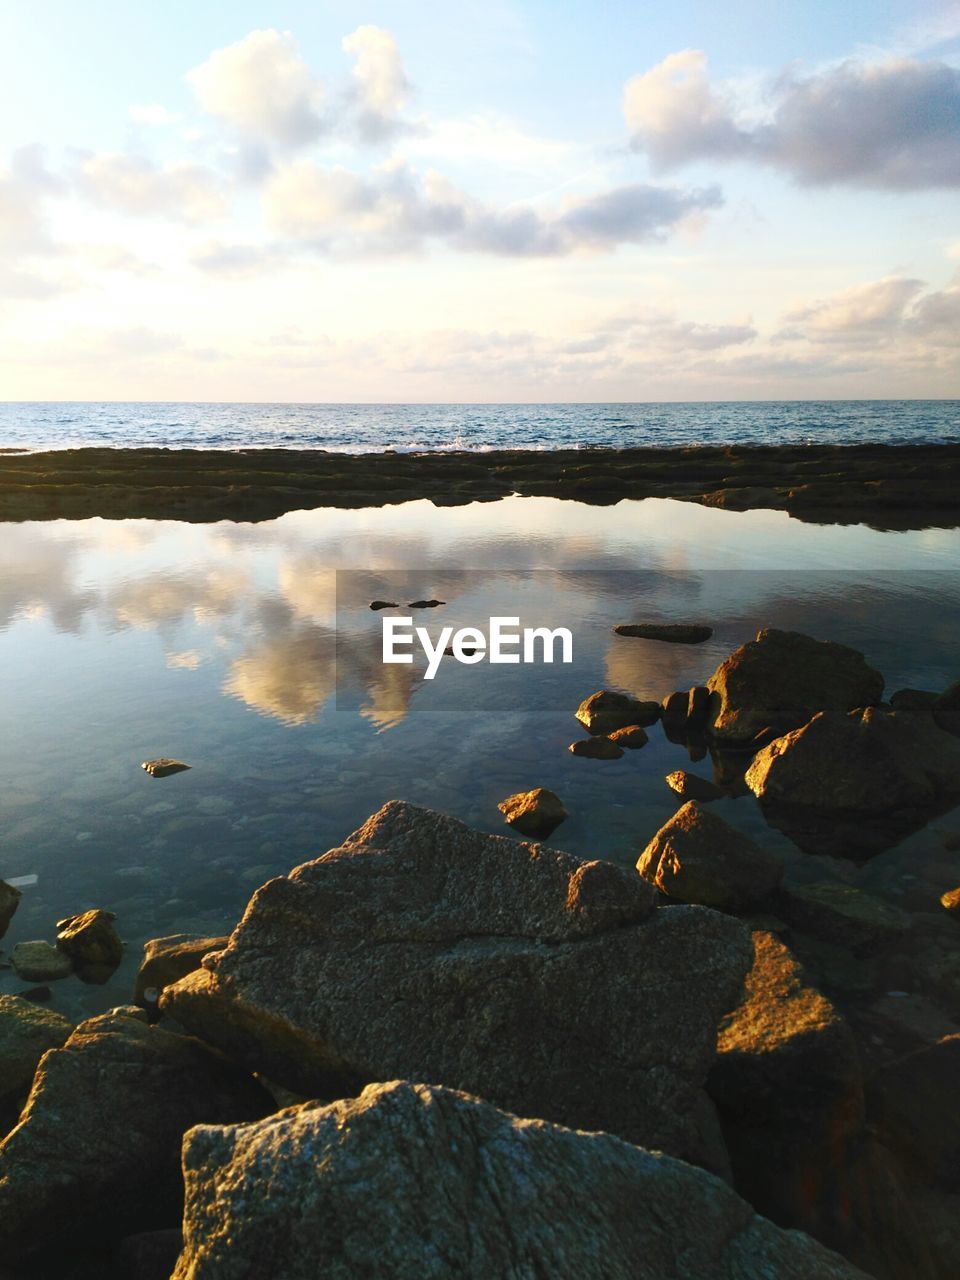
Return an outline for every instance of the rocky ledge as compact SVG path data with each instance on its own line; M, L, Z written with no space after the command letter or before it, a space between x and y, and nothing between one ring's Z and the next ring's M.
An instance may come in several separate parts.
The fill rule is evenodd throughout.
M267 520L296 509L375 506L427 498L439 505L455 505L516 494L559 497L596 505L649 497L675 498L733 510L773 508L812 522L861 521L892 528L954 527L960 520L960 445L807 445L619 449L499 450L486 453L461 452L351 455L315 450L252 449L233 451L89 448L46 452L0 454L0 520L28 520L58 518L169 518L196 521Z

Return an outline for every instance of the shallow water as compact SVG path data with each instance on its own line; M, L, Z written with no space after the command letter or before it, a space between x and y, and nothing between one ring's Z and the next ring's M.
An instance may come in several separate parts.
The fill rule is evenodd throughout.
M53 934L56 919L91 906L109 907L128 946L126 962L105 987L84 986L75 978L54 985L54 1005L75 1016L129 999L143 940L163 933L228 931L257 884L336 844L386 799L398 796L445 810L477 826L503 831L496 801L539 784L557 790L571 815L550 842L580 855L609 857L627 867L677 804L663 775L690 764L687 752L653 728L649 746L610 763L573 758L565 747L581 734L572 714L583 697L605 684L657 699L705 679L724 656L763 626L785 626L854 645L885 673L889 692L904 686L941 688L960 675L960 530L894 533L803 524L775 511L732 513L661 499L597 508L551 499L515 499L442 510L424 502L367 510L317 510L258 525L91 521L4 525L0 554L0 689L6 718L0 749L0 877L36 875L1 946ZM463 667L446 658L432 683L417 665L384 668L379 659L381 615L368 610L374 597L407 602L437 596L447 604L415 615L435 636L443 625L481 624L493 612L572 629L574 663L519 668ZM954 814L856 874L893 895L931 892L909 881L921 864L933 885L950 874L934 828L958 826ZM613 623L642 619L710 622L715 635L704 645L676 646L613 636ZM724 816L794 859L806 874L821 876L824 868L767 827L751 797L721 802ZM191 763L191 771L154 780L139 763L163 754ZM24 986L4 969L0 991ZM692 767L709 777L709 760Z
M86 446L234 449L244 447L316 448L345 452L517 448L682 446L700 444L899 443L943 443L960 441L960 400L818 401L555 404L285 404L0 402L0 438L5 446L47 449Z

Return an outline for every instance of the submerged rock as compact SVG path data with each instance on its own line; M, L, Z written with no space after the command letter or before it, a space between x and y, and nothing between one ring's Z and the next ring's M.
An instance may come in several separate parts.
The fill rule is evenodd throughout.
M592 735L606 735L618 729L634 726L648 726L656 722L660 715L660 705L653 701L641 701L612 690L600 690L591 695L581 703L576 713L576 717Z
M115 913L99 909L94 909L58 921L57 946L74 961L78 967L85 966L101 967L114 970L123 959L123 944L112 923L116 918Z
M191 769L192 766L178 760L170 758L158 758L141 763L141 767L149 774L154 777L161 778Z
M644 728L638 725L632 725L610 732L609 741L622 748L633 750L640 749L648 743L649 738Z
M725 911L743 911L759 905L773 895L783 875L783 862L779 856L763 849L716 814L702 809L696 801L689 801L662 826L647 846L637 863L639 873L668 897L687 903L695 903Z
M155 1005L163 988L185 976L199 967L205 955L224 948L229 940L226 936L211 937L183 934L176 934L149 940L144 946L144 955L137 975L134 998L138 1005L148 1006Z
M805 724L819 711L843 712L879 703L885 683L881 674L869 666L861 653L844 645L816 640L800 633L771 629L760 630L754 640L740 647L719 666L706 684L711 692L711 733L714 740L723 744L745 746L781 735Z
M507 823L523 834L536 838L547 838L568 816L558 796L546 788L537 788L531 791L512 795L498 804L498 808L504 816Z
M678 770L666 776L665 780L672 791L685 800L693 800L703 803L721 798L727 793L713 782L683 770Z
M283 1086L305 1095L341 1095L373 1080L418 1077L481 1093L497 1105L583 1128L600 1128L718 1167L725 1162L701 1085L713 1056L718 1019L736 1001L749 960L749 939L737 920L693 906L656 912L654 892L644 881L605 862L584 862L556 850L474 831L442 814L391 801L340 847L259 889L225 950L207 957L202 968L164 991L160 1007L183 1024Z
M938 727L928 712L869 707L849 713L821 712L800 728L774 740L759 752L745 774L745 783L760 801L767 818L807 851L837 856L864 857L890 846L960 800L960 741Z
M27 1092L40 1058L49 1049L61 1047L74 1028L69 1020L57 1013L13 995L0 995L0 1104Z
M571 744L568 749L570 753L581 757L604 760L621 758L623 754L623 749L609 737L597 736L591 738L578 740Z
M40 1062L21 1120L0 1145L0 1247L6 1256L27 1254L59 1238L114 1237L126 1231L176 1222L180 1197L179 1158L182 1135L194 1125L258 1118L273 1107L268 1094L214 1050L190 1037L148 1027L134 1018L103 1015L79 1024L62 1047L49 1051Z
M635 1148L607 1134L575 1132L543 1121L519 1119L471 1096L436 1086L398 1082L369 1085L358 1098L291 1108L256 1124L193 1129L184 1143L185 1208L184 1248L172 1280L222 1280L226 1277L269 1276L276 1280L353 1280L359 1276L389 1276L401 1280L493 1280L498 1277L574 1277L583 1280L676 1280L679 1276L710 1280L768 1276L783 1280L865 1280L861 1273L805 1236L775 1228L718 1179L664 1155Z
M674 643L689 644L701 643L709 639L713 633L712 627L700 624L631 624L617 624L613 628L614 633L619 635Z
M22 941L15 946L11 956L13 966L18 976L25 981L41 983L62 979L73 973L73 963L68 955L44 940Z
M4 936L17 909L22 895L20 890L0 879L0 939Z

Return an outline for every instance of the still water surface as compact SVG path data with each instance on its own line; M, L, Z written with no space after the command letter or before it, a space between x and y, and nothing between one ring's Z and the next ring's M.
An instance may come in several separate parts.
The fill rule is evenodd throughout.
M401 797L442 809L486 830L503 831L496 802L514 791L540 785L557 790L571 815L550 841L581 856L604 856L628 866L678 803L662 779L671 770L691 766L685 749L652 730L649 746L612 763L573 758L565 749L580 733L572 714L583 697L602 685L657 699L705 679L724 656L763 626L784 626L855 645L886 675L888 692L904 686L942 688L960 673L960 530L897 533L799 523L778 512L731 513L660 499L599 508L551 499L520 498L441 510L423 501L370 510L317 510L258 525L99 520L3 525L0 543L0 693L5 717L0 749L0 877L36 875L1 946L54 935L56 919L91 906L110 908L128 948L125 963L104 988L71 979L54 985L53 1005L76 1017L129 999L143 940L163 933L228 931L257 885L335 844L388 798ZM416 666L383 668L379 660L379 616L367 607L377 597L401 602L438 596L446 606L416 615L429 629L485 622L490 612L521 616L525 625L569 625L576 636L574 664L506 671L444 663L435 681L425 685ZM630 620L707 621L716 630L704 646L675 646L612 636L611 625ZM721 802L724 816L821 877L824 870L767 827L751 797ZM874 859L862 882L904 894L902 850ZM193 769L165 780L148 777L139 762L161 754L183 758ZM910 839L936 865L937 832L931 829ZM24 986L4 968L0 991ZM709 760L692 767L709 777Z

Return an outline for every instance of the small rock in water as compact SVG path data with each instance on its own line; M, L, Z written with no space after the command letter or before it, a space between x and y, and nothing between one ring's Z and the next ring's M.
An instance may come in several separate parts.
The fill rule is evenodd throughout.
M25 981L43 983L65 978L73 972L73 963L68 955L44 940L31 940L18 943L15 947L11 957L14 968L19 977Z
M660 715L660 705L653 701L641 701L614 690L599 690L583 701L576 712L576 717L591 734L605 736L618 729L637 726L647 726L656 722Z
M536 788L528 792L513 794L498 804L498 808L510 825L523 834L535 838L547 838L568 816L558 796L550 790L543 788Z
M399 607L397 602L392 602L381 600L375 600L370 603L369 609L376 611L388 608L394 608Z
M953 917L960 920L960 886L944 893L940 899L941 906Z
M5 881L0 880L0 939L4 936L17 909L21 895L20 891Z
M640 749L648 743L649 738L644 728L638 725L630 725L616 730L607 735L610 741L622 748L631 749Z
M158 758L141 763L141 767L151 776L160 778L190 769L192 766L171 758Z
M119 965L123 957L123 944L112 923L116 917L114 913L99 909L94 909L58 921L57 946L79 966L102 966L112 969Z
M723 797L725 793L721 788L714 783L684 770L678 770L666 776L665 780L672 791L685 800L695 800L701 802L708 802Z
M436 599L431 599L427 600L418 600L410 603L406 607L419 609L426 608L434 608L445 604L446 602Z
M576 741L569 746L568 750L574 755L587 758L608 760L622 757L624 751L608 737L595 736L590 738Z
M700 624L664 624L648 623L646 624L618 624L613 627L614 633L618 635L673 643L688 644L702 643L712 637L713 631L711 627Z

